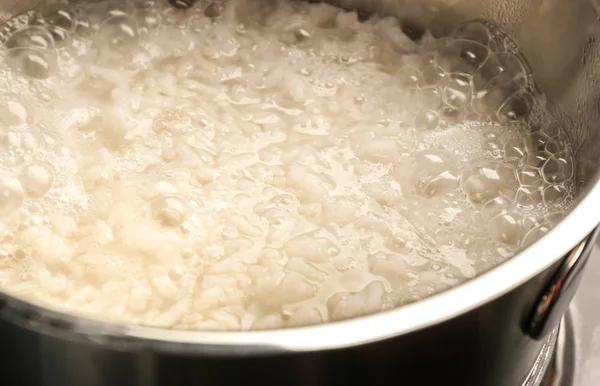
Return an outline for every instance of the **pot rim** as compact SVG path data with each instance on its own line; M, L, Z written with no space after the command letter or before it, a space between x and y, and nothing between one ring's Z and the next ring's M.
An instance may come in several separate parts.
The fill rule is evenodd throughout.
M0 292L0 316L29 328L43 333L110 346L130 345L159 352L198 353L218 355L259 355L277 352L294 352L317 351L343 348L370 343L409 333L435 325L465 313L497 298L526 282L558 261L596 227L600 221L600 213L596 214L596 202L600 201L600 173L595 176L587 193L558 226L537 242L511 259L474 279L423 300L388 311L347 320L311 326L274 330L239 332L216 332L185 330L176 330L109 323L57 312Z

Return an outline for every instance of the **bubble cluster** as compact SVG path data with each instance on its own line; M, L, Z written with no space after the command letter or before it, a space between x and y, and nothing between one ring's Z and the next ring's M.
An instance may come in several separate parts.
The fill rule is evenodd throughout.
M464 282L510 258L543 236L561 219L573 199L575 166L566 134L549 113L525 63L509 38L486 21L466 22L445 39L435 40L426 33L418 42L410 39L395 18L374 16L368 19L326 4L285 1L213 1L106 0L91 2L56 3L40 9L2 41L0 79L13 93L0 94L0 282L1 289L57 309L106 320L180 329L229 330L265 329L321 323L377 312L417 301Z

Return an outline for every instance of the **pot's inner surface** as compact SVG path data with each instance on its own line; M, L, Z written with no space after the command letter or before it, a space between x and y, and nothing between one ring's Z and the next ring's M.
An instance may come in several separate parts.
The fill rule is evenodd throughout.
M508 259L549 231L569 207L575 194L573 151L563 127L549 114L544 97L535 89L529 70L515 46L496 26L482 20L461 25L450 37L436 41L429 33L416 33L393 17L365 17L329 5L279 1L233 1L225 2L99 1L41 9L19 26L17 20L3 43L0 79L6 91L0 95L2 135L0 285L4 291L50 307L105 320L183 329L246 330L322 323L372 313L413 302L462 283Z

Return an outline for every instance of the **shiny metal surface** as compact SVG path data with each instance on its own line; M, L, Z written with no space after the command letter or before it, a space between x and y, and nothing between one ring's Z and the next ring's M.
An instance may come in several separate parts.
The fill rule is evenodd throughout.
M553 330L546 339L542 348L537 358L532 367L528 376L522 386L549 386L544 384L545 380L547 379L547 375L555 361L554 362L555 353L558 347L558 342L559 332L562 328L558 327Z
M598 229L573 249L561 262L554 275L547 285L546 289L539 296L537 305L534 308L531 318L526 327L529 335L535 339L545 338L556 326L563 317L569 305L577 290L582 277L582 273L588 261L590 254L595 245L595 241L598 231Z
M575 144L581 171L578 176L581 193L577 206L550 234L513 259L470 282L425 300L388 312L352 320L313 327L261 332L227 333L177 331L101 323L56 313L0 293L0 345L3 357L0 384L78 386L83 385L116 386L188 385L190 378L203 385L284 385L295 386L342 384L353 385L398 383L388 374L402 374L403 383L413 385L460 384L464 386L510 386L523 384L543 347L543 342L530 339L523 327L562 260L600 221L599 201L600 123L600 75L594 70L600 62L600 47L596 43L600 30L594 6L586 0L338 0L346 7L356 6L395 15L408 22L444 34L457 22L482 17L498 24L513 37L531 66L538 83L556 105L553 112L568 129ZM0 14L2 19L29 9L40 1L22 0L0 0Z
M573 347L574 377L573 386L596 386L600 384L600 294L599 286L600 278L600 242L592 253L578 293L573 301L570 313L572 320L574 342Z
M600 299L600 294L598 290L598 281L600 277L600 243L597 244L591 255L590 260L578 292L573 300L570 310L562 322L557 344L557 348L551 365L541 386L597 386L600 382L600 310L598 306Z
M575 348L574 341L576 333L573 324L573 319L570 311L562 322L557 344L552 363L541 386L574 386L574 376L576 367Z
M538 377L538 382L534 386L573 386L573 359L572 350L573 346L572 321L569 313L567 314L561 324L555 346L552 351L547 354L548 366L543 374Z

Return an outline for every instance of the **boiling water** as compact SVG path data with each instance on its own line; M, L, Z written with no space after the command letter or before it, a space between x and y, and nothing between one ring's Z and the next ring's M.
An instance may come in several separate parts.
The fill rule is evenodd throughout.
M544 98L534 92L528 72L511 43L485 22L466 24L449 39L436 41L426 34L416 42L408 38L396 19L375 17L367 20L328 5L277 1L231 1L226 4L200 2L186 11L156 1L105 1L54 7L13 21L6 26L0 73L1 94L0 205L0 285L3 290L53 308L107 320L175 328L232 330L273 328L326 322L388 309L426 297L477 276L519 252L548 231L569 206L574 188L572 155L561 128L546 114Z

